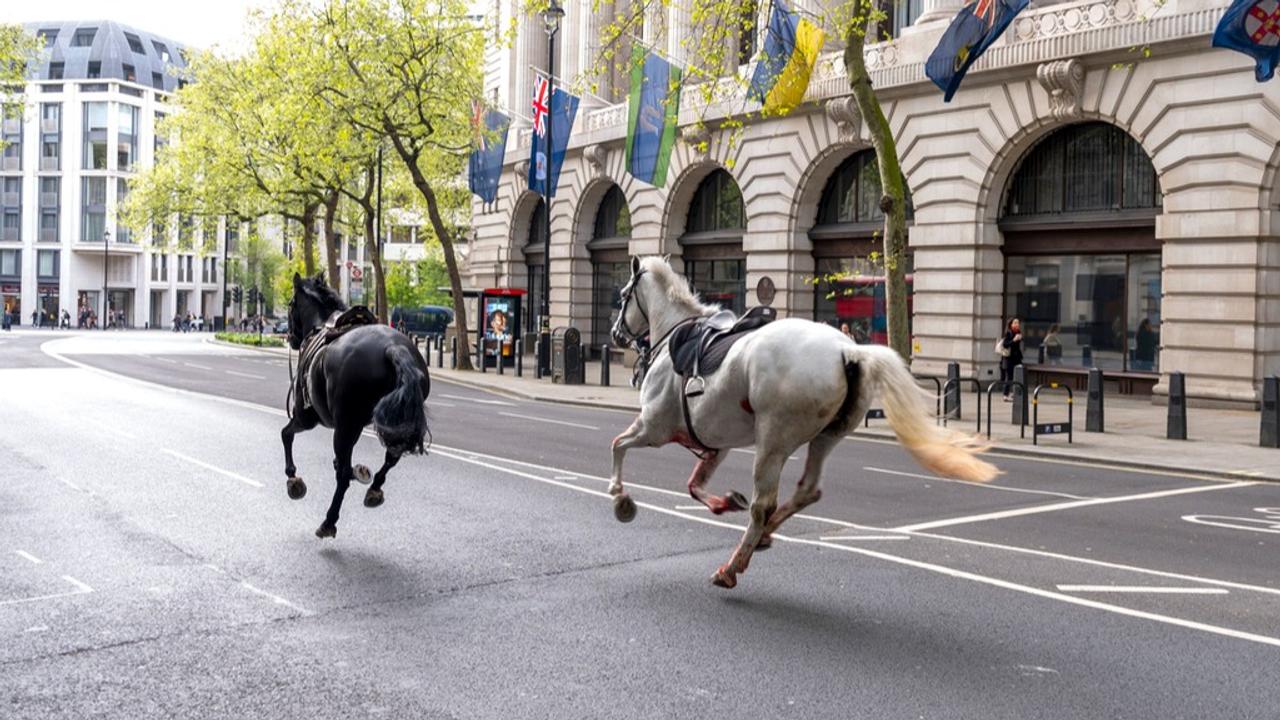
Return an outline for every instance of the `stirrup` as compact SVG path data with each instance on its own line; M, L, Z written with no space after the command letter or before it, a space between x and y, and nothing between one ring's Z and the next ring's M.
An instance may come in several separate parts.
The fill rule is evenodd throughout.
M700 376L693 376L686 381L685 388L685 397L696 397L702 395L705 391L705 380Z

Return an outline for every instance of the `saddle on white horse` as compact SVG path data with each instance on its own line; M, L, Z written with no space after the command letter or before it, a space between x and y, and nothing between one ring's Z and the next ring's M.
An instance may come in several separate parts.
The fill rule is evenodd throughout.
M705 391L705 377L714 373L719 367L734 344L748 335L776 319L777 313L773 308L761 306L749 309L741 318L737 317L730 311L724 310L683 325L675 330L668 342L669 350L675 371L685 379L685 396L696 397Z

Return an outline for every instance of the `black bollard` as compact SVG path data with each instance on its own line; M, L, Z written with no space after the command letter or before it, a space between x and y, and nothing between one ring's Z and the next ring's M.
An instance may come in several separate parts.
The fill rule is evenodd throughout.
M483 342L482 340L477 342L476 351L476 359L482 373L487 373L487 366L485 360Z
M1026 385L1026 373L1024 365L1020 364L1014 367L1012 374L1012 380L1014 384L1011 395L1013 399L1011 415L1011 423L1016 426L1026 425L1029 417L1028 408L1028 397L1025 391Z
M610 347L608 343L601 345L601 386L610 386Z
M1185 376L1182 372L1172 372L1169 377L1167 439L1187 440L1187 426Z
M1038 348L1038 364L1043 365L1046 363L1046 348L1044 344L1041 344Z
M443 345L443 336L437 338L436 342L437 364L437 368L443 369L444 346Z
M517 339L514 344L515 360L515 371L516 377L523 377L523 340Z
M505 375L505 359L501 351L502 345L500 340L499 342L498 349L495 355L498 375Z
M455 335L451 340L451 369L457 369L458 365L458 339Z
M1261 447L1280 448L1280 376L1273 376L1264 379L1261 420L1260 443Z
M1086 367L1091 367L1093 364L1093 354L1092 347L1088 345L1082 346L1082 364Z
M1097 368L1091 368L1089 372L1088 383L1086 417L1086 431L1104 433L1104 381L1103 372Z
M961 389L959 381L960 373L958 362L950 362L947 366L947 379L950 389L947 393L944 399L944 417L949 418L960 418L961 406ZM952 379L957 382L951 383Z

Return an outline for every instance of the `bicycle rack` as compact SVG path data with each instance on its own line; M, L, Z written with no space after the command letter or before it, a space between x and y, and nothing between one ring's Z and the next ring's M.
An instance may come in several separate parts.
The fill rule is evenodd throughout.
M1053 381L1047 385L1038 385L1034 390L1031 401L1033 416L1033 444L1038 444L1038 435L1043 434L1060 434L1064 433L1068 435L1068 444L1072 443L1073 437L1072 427L1073 423L1074 395L1070 388ZM1046 388L1051 389L1058 389L1065 390L1067 394L1068 418L1067 423L1047 423L1042 425L1038 421L1038 397L1040 391Z
M1007 388L1020 388L1024 399L1027 397L1027 390L1024 383L1009 381L994 381L987 387L987 430L986 435L989 440L992 436L992 397L997 386L1007 391ZM1025 439L1026 417L1025 412L1023 416L1023 421L1020 425L1020 439Z
M976 432L981 434L982 428L982 408L980 400L983 391L981 384L976 378L953 378L948 380L943 386L940 396L945 396L951 389L954 384L957 390L957 401L955 413L955 419L960 420L961 416L960 388L966 383L971 383L975 387L978 399L977 408L977 423ZM942 423L945 427L950 418L944 414L942 418Z
M921 381L932 381L936 389L935 396L935 422L940 422L942 403L942 383L939 378L932 376L913 376L918 383ZM864 418L864 427L869 427L869 420L874 419L885 419L886 416L883 409L879 408L871 408L867 412Z

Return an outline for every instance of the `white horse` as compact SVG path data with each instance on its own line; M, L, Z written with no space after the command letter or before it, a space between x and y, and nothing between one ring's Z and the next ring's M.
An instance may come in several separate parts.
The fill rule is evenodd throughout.
M970 437L938 427L924 402L925 396L901 358L887 346L861 346L830 326L801 319L782 319L763 326L732 346L719 369L705 379L704 393L688 399L692 430L686 423L681 391L686 380L675 372L670 352L665 352L670 334L679 326L720 310L701 303L662 257L633 258L631 279L621 292L622 307L611 333L619 345L640 343L647 337L655 339L649 355L652 359L641 385L641 413L628 429L614 439L611 485L616 517L625 523L634 518L637 508L622 486L622 461L628 449L639 446L658 447L675 441L701 455L688 483L689 493L714 513L748 509L745 499L736 493L715 497L704 486L730 448L755 445L754 485L749 526L729 561L712 576L713 584L731 589L748 566L753 550L769 547L773 534L786 519L820 499L819 479L824 461L840 440L861 422L877 392L882 396L888 422L902 443L921 465L940 476L978 482L990 481L999 471L976 455L982 450ZM809 447L802 476L792 499L778 507L779 477L786 459L806 442Z

